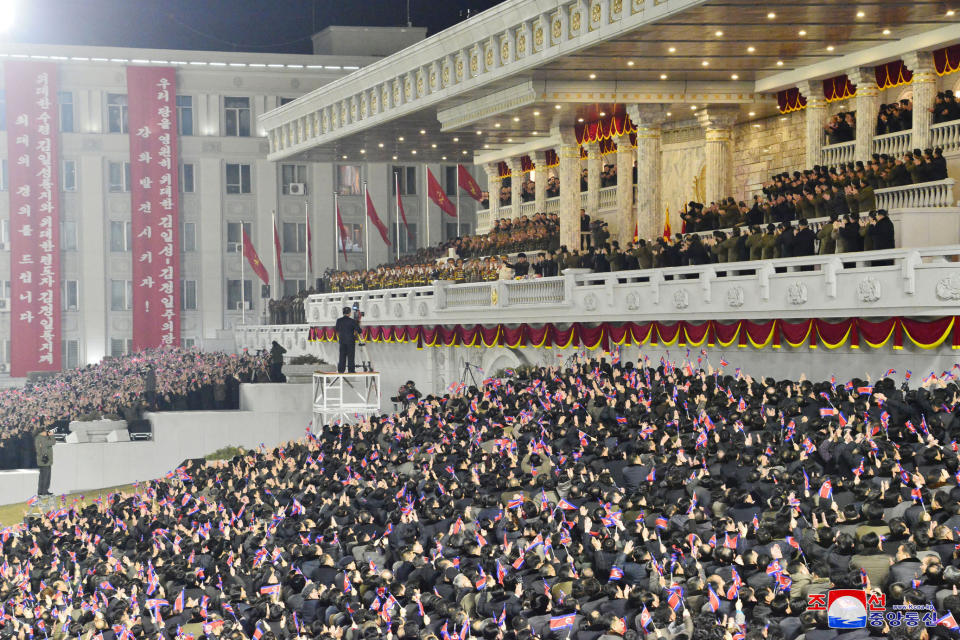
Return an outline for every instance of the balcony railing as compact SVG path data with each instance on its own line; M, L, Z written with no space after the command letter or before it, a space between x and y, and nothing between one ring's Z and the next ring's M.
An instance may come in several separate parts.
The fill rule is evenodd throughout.
M476 229L478 234L483 234L488 233L492 225L492 219L491 212L488 208L484 210L477 210L476 215Z
M873 137L873 153L880 154L885 154L898 157L903 155L912 149L912 131L911 129Z
M535 201L529 201L521 203L520 208L520 216L526 216L530 217L537 213L536 209L536 205Z
M547 198L545 202L545 213L552 214L559 214L560 197L554 197L552 198Z
M599 194L599 211L616 209L617 203L617 187L615 186L601 188Z
M580 208L586 209L588 205L588 197L589 191L580 191Z
M842 163L846 163L854 161L855 145L855 140L846 142L824 146L821 150L821 164L828 166L836 166Z
M960 150L960 120L953 121L936 124L931 127L931 147L941 147L944 152L951 152Z
M877 208L890 210L910 208L954 207L954 179L948 178L940 181L920 183L898 187L879 189L875 191Z

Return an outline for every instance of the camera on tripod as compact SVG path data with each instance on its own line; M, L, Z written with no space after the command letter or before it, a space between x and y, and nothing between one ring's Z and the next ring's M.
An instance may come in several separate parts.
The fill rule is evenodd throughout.
M352 305L352 316L359 327L363 317L363 313L360 309L359 302L354 302ZM358 340L358 346L365 346L365 344L362 340Z

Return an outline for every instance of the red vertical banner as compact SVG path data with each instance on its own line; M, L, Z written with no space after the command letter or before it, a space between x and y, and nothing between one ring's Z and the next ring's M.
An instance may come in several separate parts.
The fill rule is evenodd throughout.
M172 67L127 67L128 107L130 143L132 212L133 350L179 345L180 331L180 290L179 203L176 106L176 72Z
M31 371L52 371L61 369L61 290L59 239L60 216L59 193L59 155L57 131L57 68L55 64L34 62L6 62L5 67L7 147L10 189L11 277L11 376L22 377Z

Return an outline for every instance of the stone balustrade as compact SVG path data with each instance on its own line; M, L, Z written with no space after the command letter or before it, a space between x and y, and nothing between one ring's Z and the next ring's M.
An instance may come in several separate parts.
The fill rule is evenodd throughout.
M941 147L945 153L954 152L960 150L960 119L953 121L931 125L931 147Z
M912 142L913 130L905 130L897 132L876 136L873 139L873 153L880 154L885 154L896 157L900 157L912 150Z
M836 166L842 163L853 162L855 153L855 141L851 141L830 145L825 145L821 150L821 165L832 166Z
M876 190L876 205L878 209L896 210L912 208L953 207L955 203L954 190L955 180L950 177L944 180L914 184L898 187L885 188Z
M610 187L601 188L599 192L599 210L602 211L616 209L617 203L617 186L612 186Z

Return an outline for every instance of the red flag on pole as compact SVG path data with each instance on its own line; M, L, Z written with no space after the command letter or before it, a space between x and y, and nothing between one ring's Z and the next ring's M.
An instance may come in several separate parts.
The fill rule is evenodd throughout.
M379 232L383 240L388 247L391 244L389 240L387 228L384 226L375 209L371 198L368 191L366 201L366 212L367 216Z
M472 198L478 202L481 202L483 198L482 191L479 186L465 166L458 164L458 183L459 187L465 190Z
M273 224L274 244L275 256L278 273L278 279L281 281L285 280L282 268L281 247L280 239L277 228L275 218Z
M452 217L456 217L456 209L454 205L447 196L439 183L433 175L431 171L427 168L428 184L428 191L430 199L447 214Z
M403 206L402 199L399 189L397 189L397 193L396 197L398 210L402 221L407 232L408 239L413 241L413 236L411 231L410 231Z
M258 277L262 280L264 284L269 284L269 276L265 267L259 258L245 229L242 232L243 254L247 259L251 267Z
M308 273L312 273L312 234L310 220L308 215L306 223L306 231L307 253L307 267ZM281 275L282 278L282 272Z
M338 203L337 202L336 211L336 219L339 231L340 239L340 248L345 260L347 259L346 244L348 237L347 231L342 220Z

